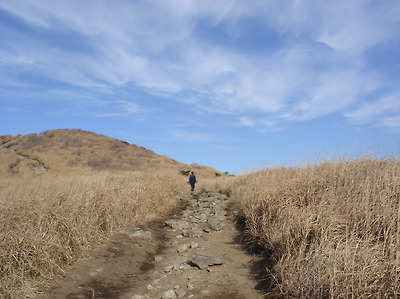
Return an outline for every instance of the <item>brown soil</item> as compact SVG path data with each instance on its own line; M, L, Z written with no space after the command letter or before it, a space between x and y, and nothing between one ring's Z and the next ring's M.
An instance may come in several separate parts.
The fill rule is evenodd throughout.
M234 223L233 218L234 210L228 209L228 214L221 230L204 234L198 238L176 238L179 232L173 230L165 225L165 220L156 221L148 224L142 230L152 232L152 239L131 238L124 234L117 234L103 245L92 252L89 259L82 262L69 272L61 282L46 293L42 294L40 298L94 299L107 298L131 299L135 295L145 295L149 298L161 298L164 291L180 288L187 293L181 298L246 298L253 299L266 297L266 287L262 281L263 266L262 257L257 255L248 253L241 241L243 235L239 225ZM213 266L207 269L200 269L194 266L182 270L165 271L166 262L175 260L177 256L177 239L181 243L196 242L202 250L217 252L224 258L224 264L217 266ZM187 206L187 202L182 202L182 208L171 215L168 219L181 219L183 211Z

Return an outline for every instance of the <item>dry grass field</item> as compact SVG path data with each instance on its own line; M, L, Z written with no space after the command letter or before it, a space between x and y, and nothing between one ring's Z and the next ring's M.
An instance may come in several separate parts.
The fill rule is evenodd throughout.
M240 205L250 244L256 244L265 251L266 278L271 285L271 293L288 298L396 298L400 293L400 167L400 161L395 159L380 160L369 158L362 158L355 161L342 160L304 167L265 169L236 179L232 194Z
M46 287L51 280L63 275L66 270L80 259L85 258L90 250L123 227L139 225L160 217L175 207L180 200L171 195L171 190L178 190L186 199L190 195L186 176L181 175L182 171L193 170L201 178L215 180L215 170L201 165L186 165L143 148L93 133L76 130L56 130L43 133L23 136L0 136L0 143L0 266L0 298L34 298L37 291Z
M195 171L199 179L198 187L213 191L223 190L231 195L240 211L239 220L243 222L249 246L263 252L265 259L265 277L275 298L394 298L399 295L400 261L400 159L361 158L357 160L338 160L300 167L267 169L236 177L226 176L209 167L183 164L138 146L92 133L78 130L55 130L43 133L23 136L0 136L0 298L34 298L38 291L63 274L76 262L86 257L91 250L123 227L138 225L161 217L176 207L179 201L170 193L174 188L188 198L189 190L185 173L189 170Z

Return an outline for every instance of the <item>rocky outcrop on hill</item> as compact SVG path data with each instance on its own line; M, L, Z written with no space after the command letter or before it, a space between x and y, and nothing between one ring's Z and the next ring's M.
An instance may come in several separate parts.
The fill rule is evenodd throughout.
M40 175L43 171L47 171L47 166L37 158L27 154L25 154L17 150L17 147L22 137L18 136L13 138L11 135L4 135L6 136L1 136L0 141L0 147L6 150L7 154L12 156L10 157L11 161L8 161L7 173L18 173L21 168L25 167L31 171L35 176Z

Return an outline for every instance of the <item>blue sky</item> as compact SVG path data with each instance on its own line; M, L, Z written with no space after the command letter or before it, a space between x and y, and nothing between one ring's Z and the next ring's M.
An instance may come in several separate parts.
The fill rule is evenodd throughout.
M38 133L52 129L76 128L91 131L140 145L184 163L199 163L234 174L256 168L297 164L318 156L330 157L373 150L383 155L398 153L400 145L400 2L396 0L380 1L375 0L329 1L308 0L296 1L217 1L163 0L154 1L14 0L0 2L0 135Z

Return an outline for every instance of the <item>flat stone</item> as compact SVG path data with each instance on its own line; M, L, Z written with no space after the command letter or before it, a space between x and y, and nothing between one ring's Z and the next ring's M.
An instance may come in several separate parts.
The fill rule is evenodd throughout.
M187 258L183 256L178 256L172 261L170 261L164 269L165 271L178 270L179 270L181 265L187 262Z
M188 248L187 244L183 244L177 248L177 252L182 253L180 252L185 252Z
M151 283L154 285L158 285L160 283L161 279L156 279Z
M219 211L215 211L215 216L218 216L225 217L227 213L225 210L217 210Z
M154 285L153 287L150 283L149 285L147 285L146 289L149 291L154 290Z
M186 230L183 232L183 236L191 238L200 237L201 237L203 233L201 230L197 229L189 229L191 230Z
M211 206L210 202L201 202L197 205L201 208L210 208Z
M209 266L220 265L224 263L224 259L217 253L211 252L200 252L192 255L191 259L191 263L202 269L208 268Z
M165 292L162 294L162 299L172 299L177 298L177 296L174 290L170 290Z
M168 220L164 223L167 225L171 228L174 229L184 229L189 227L189 223L187 221L183 220L174 220L170 219L172 220Z
M209 197L204 197L206 198L201 198L200 197L199 202L211 202L213 199Z
M225 208L220 205L214 205L212 208L214 212L226 212Z
M201 221L205 221L207 219L207 215L203 214L197 214L196 217Z
M198 211L199 214L210 215L211 211L211 209L209 208L200 208Z
M216 231L220 231L222 229L222 225L221 225L220 221L216 220L218 219L211 218L213 219L208 219L207 224L207 226L211 229Z
M199 244L195 242L193 242L190 244L190 248L193 249L195 249L199 247Z
M214 218L220 221L222 221L226 220L226 216L220 215L215 215Z
M197 205L197 200L193 199L188 201L189 206L194 207L198 206Z
M186 291L183 291L185 290L181 288L177 288L176 290L175 288L175 292L178 298L181 298L185 296L186 295Z
M220 200L224 200L228 199L228 196L226 194L222 194L217 192L212 192L214 193L210 193L209 196Z
M179 270L187 270L191 268L192 267L188 264L184 263L185 264L181 264L179 267Z
M228 196L224 194L220 194L220 192L217 196L218 199L223 200L227 200L228 198Z
M121 228L119 232L128 236L131 238L135 238L144 239L146 240L151 239L152 235L153 234L149 231L144 231L139 228L133 227L129 227L131 228Z

